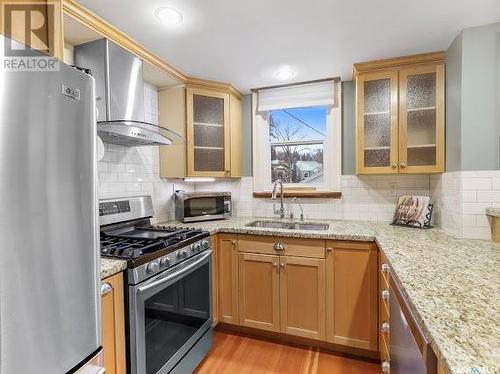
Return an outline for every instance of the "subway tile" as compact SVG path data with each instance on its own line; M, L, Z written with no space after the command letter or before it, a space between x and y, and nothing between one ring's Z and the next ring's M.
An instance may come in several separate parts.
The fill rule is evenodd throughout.
M477 202L500 202L500 191L477 191Z
M462 182L462 186L464 190L491 190L492 186L492 179L490 178L482 178L477 177L473 178L464 178Z
M477 200L477 195L476 191L462 191L462 201L465 202L476 202Z

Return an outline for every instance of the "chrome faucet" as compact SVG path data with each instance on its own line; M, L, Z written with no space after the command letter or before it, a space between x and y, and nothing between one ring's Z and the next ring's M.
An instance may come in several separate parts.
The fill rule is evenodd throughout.
M303 208L301 204L297 199L297 197L294 197L292 200L298 204L301 212L300 215L300 221L304 221L304 217Z
M281 219L285 218L284 201L284 187L283 183L281 179L277 179L274 183L273 185L273 189L271 198L274 200L276 199L277 187L278 183L280 186L280 208L279 212L280 216Z

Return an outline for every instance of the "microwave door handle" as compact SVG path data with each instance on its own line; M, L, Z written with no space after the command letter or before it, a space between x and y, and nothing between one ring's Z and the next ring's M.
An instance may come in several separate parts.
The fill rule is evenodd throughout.
M202 263L210 256L212 252L211 250L207 250L205 254L198 259L192 263L176 272L173 273L165 277L163 277L153 282L140 287L137 290L138 293L143 293L151 289L161 285L170 281L188 272L197 267Z

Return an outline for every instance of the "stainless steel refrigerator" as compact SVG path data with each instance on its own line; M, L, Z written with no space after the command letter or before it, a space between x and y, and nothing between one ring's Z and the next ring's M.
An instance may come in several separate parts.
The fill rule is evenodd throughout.
M100 284L96 198L96 140L94 86L92 77L61 63L59 72L20 72L0 70L0 374L54 374L70 372L100 373L105 371L100 364L101 339L100 332ZM0 44L2 61L6 58L2 44L6 39L2 39Z

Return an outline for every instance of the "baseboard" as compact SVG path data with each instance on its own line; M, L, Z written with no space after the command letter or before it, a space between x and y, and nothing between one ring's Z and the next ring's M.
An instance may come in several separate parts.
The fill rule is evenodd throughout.
M270 341L300 347L313 347L339 355L346 357L359 359L371 362L380 363L380 353L377 351L370 351L358 348L350 347L322 341L295 336L287 334L273 332L219 322L215 327L215 331L221 331L238 335Z

